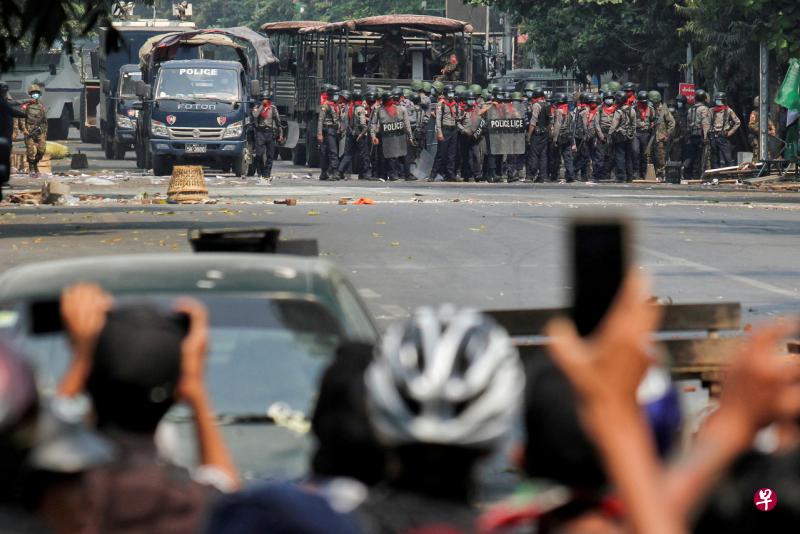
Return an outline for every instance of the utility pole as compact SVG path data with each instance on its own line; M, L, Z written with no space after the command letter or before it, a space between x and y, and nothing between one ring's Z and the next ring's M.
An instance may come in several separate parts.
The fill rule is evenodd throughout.
M768 135L768 106L769 102L768 87L768 51L766 43L762 41L759 45L759 135L760 159L763 161L769 159L768 148L768 144L769 140Z
M687 44L686 55L687 66L686 77L686 83L694 84L694 80L693 65L692 66L693 58L693 54L691 42Z
M490 7L487 5L485 8L485 45L487 52L489 48L490 24Z

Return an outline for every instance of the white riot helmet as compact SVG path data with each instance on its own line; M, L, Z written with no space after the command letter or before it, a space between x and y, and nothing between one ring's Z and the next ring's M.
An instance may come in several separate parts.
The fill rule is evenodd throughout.
M383 340L380 352L366 372L367 400L369 415L379 439L388 447L416 443L447 445L488 451L506 435L520 402L525 380L522 364L507 332L490 318L474 310L458 310L451 304L437 309L426 307L418 309L410 319L389 328Z

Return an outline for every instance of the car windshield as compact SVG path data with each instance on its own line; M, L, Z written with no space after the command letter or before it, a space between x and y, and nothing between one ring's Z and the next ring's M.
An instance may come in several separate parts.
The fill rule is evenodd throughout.
M206 378L214 409L225 434L231 435L227 441L246 478L299 477L306 472L310 443L308 432L319 376L343 338L338 322L325 306L316 301L286 298L223 296L202 297L209 310L212 329L210 336L211 344L207 361ZM22 347L34 362L40 387L44 393L53 393L68 364L68 344L62 331L38 332L35 326L21 340ZM190 466L196 463L196 452L191 449L194 427L190 411L182 405L176 405L161 424L173 438L170 457L179 464ZM173 298L158 297L146 299L163 306L171 306ZM141 297L123 300L142 301Z
M159 74L156 92L156 98L205 99L210 99L234 101L239 99L239 78L237 70L229 69L191 67L193 68L162 68Z
M142 80L141 72L135 71L123 72L120 78L120 85L119 96L124 97L135 97L135 88L136 82Z

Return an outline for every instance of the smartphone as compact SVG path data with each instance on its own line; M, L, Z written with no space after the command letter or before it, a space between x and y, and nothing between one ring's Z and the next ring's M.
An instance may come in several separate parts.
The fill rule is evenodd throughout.
M629 240L630 236L629 223L623 218L612 218L600 219L580 218L572 221L570 225L572 294L571 315L581 336L586 336L592 333L604 317L615 298L629 268L630 254Z

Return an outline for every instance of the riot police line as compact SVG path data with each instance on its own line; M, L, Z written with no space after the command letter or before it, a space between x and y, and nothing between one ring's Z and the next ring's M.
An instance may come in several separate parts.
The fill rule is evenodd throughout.
M612 82L599 93L582 92L574 100L564 93L550 95L531 82L519 93L514 86L456 86L416 81L409 88L381 91L372 87L352 92L327 84L322 87L317 134L320 151L320 180L340 180L356 173L361 180L406 180L512 182L594 182L611 180L622 183L646 178L649 163L661 182L701 177L705 169L731 165L734 160L730 138L740 126L740 120L726 102L726 94L716 92L712 107L704 90L698 90L692 107L681 94L672 106L665 105L659 91L637 91L636 84Z

